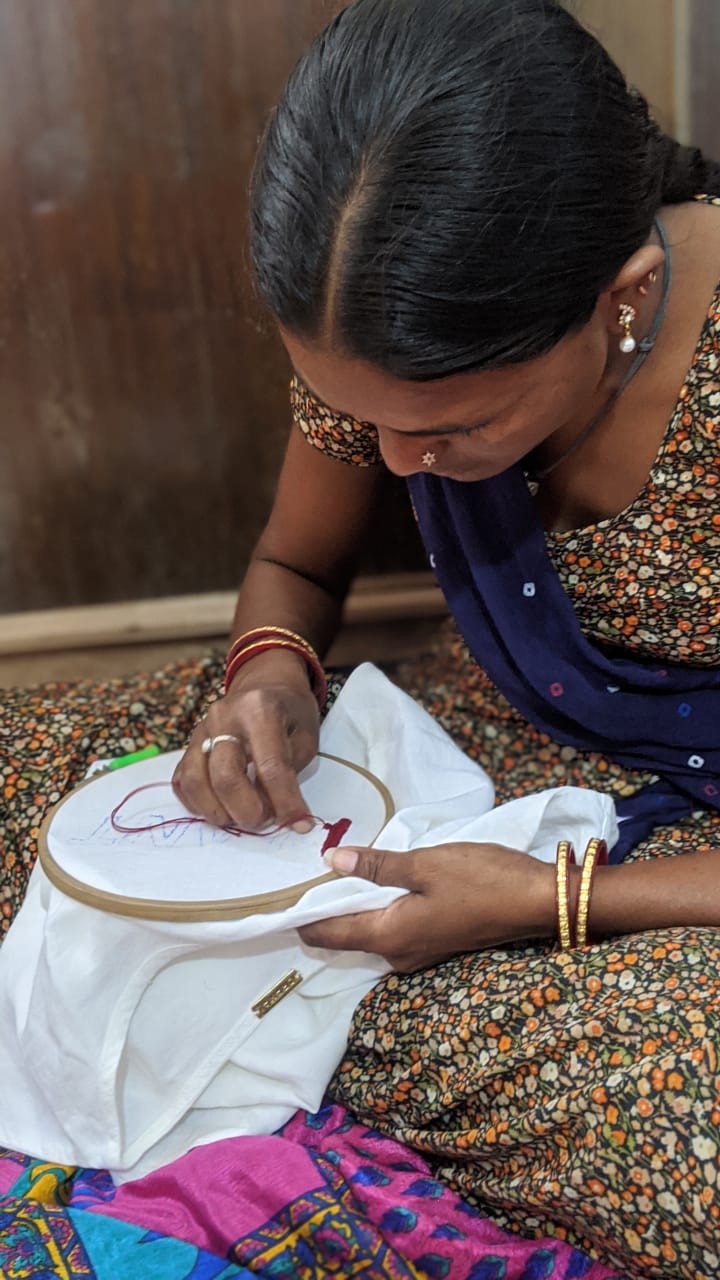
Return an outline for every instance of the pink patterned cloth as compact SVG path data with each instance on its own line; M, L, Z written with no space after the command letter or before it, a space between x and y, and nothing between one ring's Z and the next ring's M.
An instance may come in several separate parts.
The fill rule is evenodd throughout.
M0 1156L0 1196L8 1194L17 1181L22 1175L26 1162L21 1160L17 1160L13 1158L12 1154L3 1150Z
M345 1110L333 1105L313 1116L300 1111L277 1136L241 1137L197 1148L167 1167L115 1190L95 1205L87 1201L88 1185L77 1181L77 1196L88 1210L184 1241L263 1275L316 1277L358 1274L392 1280L403 1276L450 1280L625 1280L613 1271L556 1239L525 1240L507 1234L435 1179L421 1155L353 1121Z

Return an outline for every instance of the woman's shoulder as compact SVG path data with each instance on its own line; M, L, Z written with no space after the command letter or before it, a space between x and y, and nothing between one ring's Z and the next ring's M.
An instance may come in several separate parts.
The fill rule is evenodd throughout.
M368 467L381 462L377 430L372 424L360 421L338 413L311 394L298 378L294 377L290 384L290 399L293 422L298 426L308 443L339 461L355 466Z
M694 199L681 206L672 206L664 212L663 217L671 233L671 243L681 271L677 281L683 303L680 314L682 322L676 335L678 346L682 346L682 333L691 331L698 336L688 377L690 382L717 374L720 351L720 194L698 194Z

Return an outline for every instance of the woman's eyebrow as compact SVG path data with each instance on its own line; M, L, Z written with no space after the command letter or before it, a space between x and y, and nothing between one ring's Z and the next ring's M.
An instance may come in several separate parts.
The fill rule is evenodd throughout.
M385 426L379 429L389 430L396 434L413 438L427 438L457 434L481 428L489 425L495 420L491 417L464 425L449 425L442 427L403 431ZM295 370L295 376L300 384L312 397L319 404L332 413L345 417L352 417L352 415L342 414L330 406L321 398L307 381ZM368 423L370 425L378 429L378 424ZM353 417L353 421L359 421Z
M487 418L463 425L449 425L442 427L414 430L400 430L393 428L383 428L396 434L413 438L424 438L444 436L462 433L487 426L492 423L493 418Z

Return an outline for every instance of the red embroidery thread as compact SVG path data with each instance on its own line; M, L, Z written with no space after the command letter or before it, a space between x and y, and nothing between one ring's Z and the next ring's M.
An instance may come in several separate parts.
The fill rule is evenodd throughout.
M342 818L333 823L329 823L314 815L304 812L268 830L260 831L246 830L234 824L223 825L220 829L236 837L250 835L262 838L270 837L290 828L295 822L306 820L320 826L328 833L321 848L321 856L330 848L336 847L349 830L352 824L350 819ZM132 827L121 824L118 820L118 816L126 804L137 795L143 792L172 784L160 782L145 784L128 793L115 807L111 813L110 818L112 829L121 834L139 834L171 826L184 826L205 823L204 819L196 816L176 817L137 827Z

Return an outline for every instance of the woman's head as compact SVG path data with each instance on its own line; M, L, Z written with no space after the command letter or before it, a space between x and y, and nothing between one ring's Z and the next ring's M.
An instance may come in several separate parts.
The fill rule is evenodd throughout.
M602 291L646 240L664 193L667 144L650 120L644 100L630 90L604 49L555 0L354 0L310 47L289 82L260 149L253 190L251 248L259 289L285 331L302 341L345 353L399 379L421 382L524 362L548 353L561 338L588 323Z

